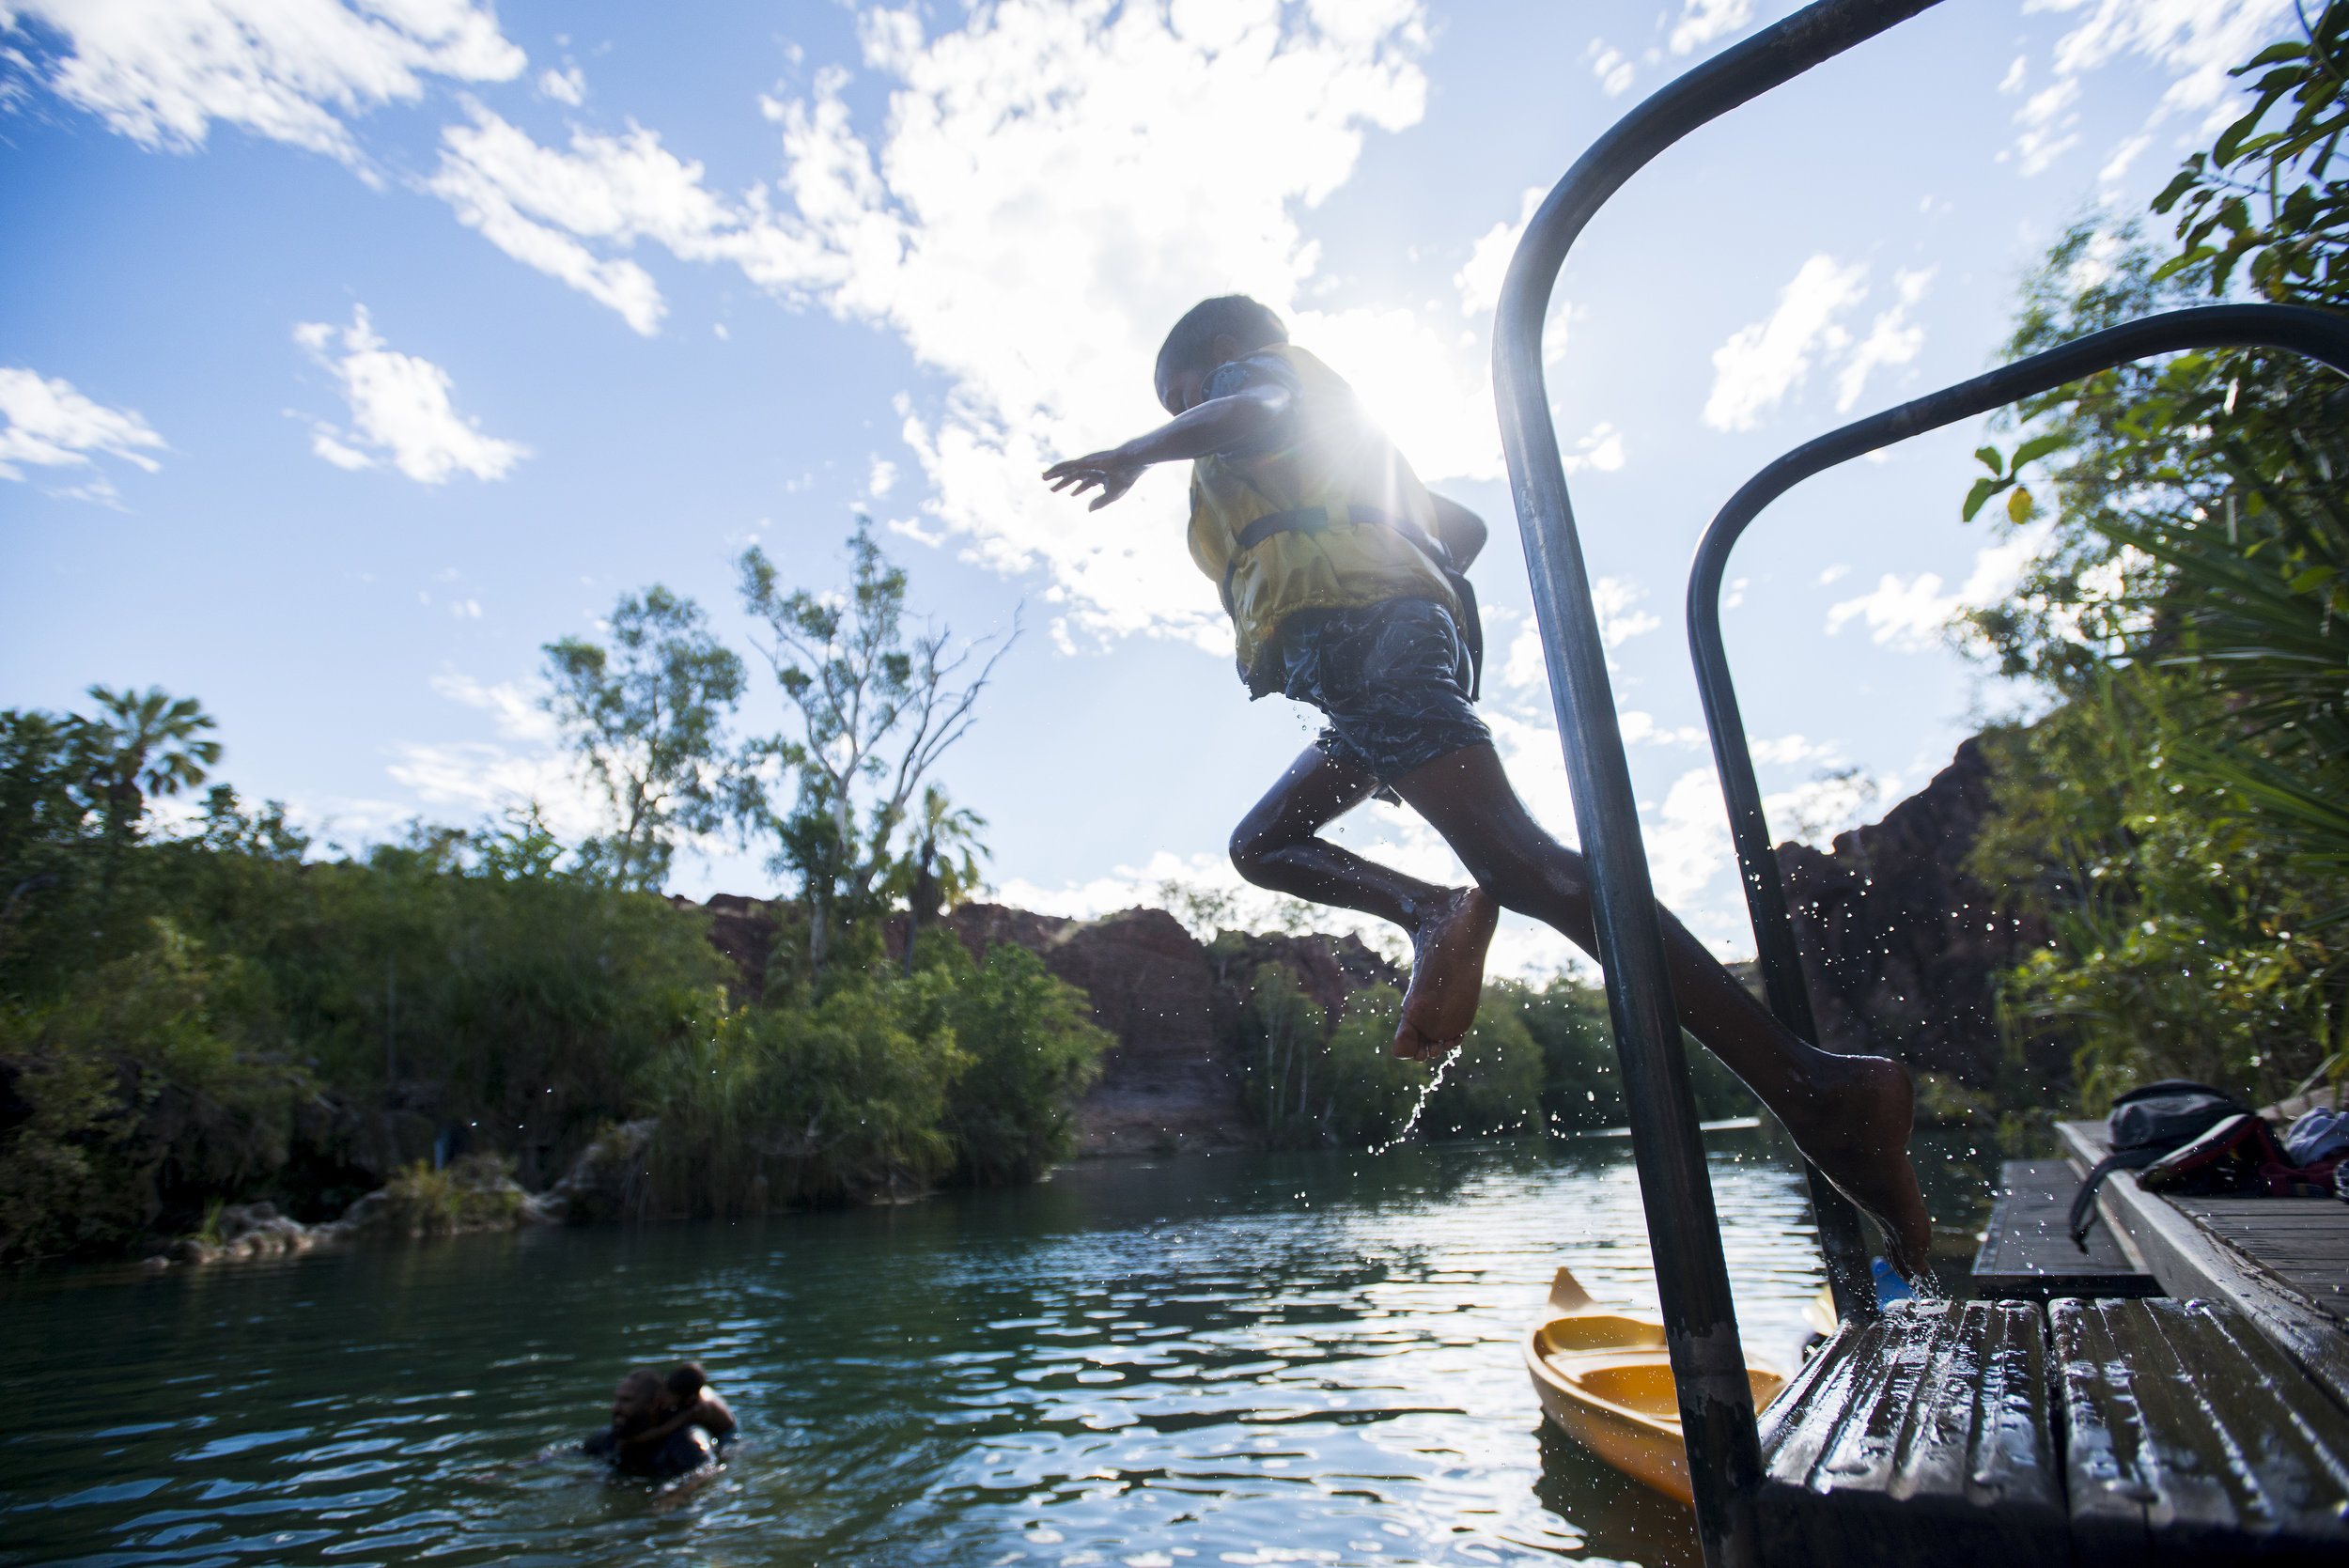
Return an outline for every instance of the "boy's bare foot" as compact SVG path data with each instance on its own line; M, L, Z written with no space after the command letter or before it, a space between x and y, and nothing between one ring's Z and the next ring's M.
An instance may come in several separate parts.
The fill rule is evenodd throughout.
M1485 958L1500 914L1498 904L1478 886L1455 891L1413 934L1414 956L1412 974L1392 1051L1407 1060L1426 1060L1442 1055L1459 1042L1473 1024L1481 993Z
M1819 1087L1809 1126L1787 1125L1797 1143L1833 1185L1873 1219L1884 1234L1890 1264L1913 1284L1924 1280L1932 1229L1906 1150L1913 1120L1913 1086L1906 1069L1893 1060L1871 1056L1828 1056L1833 1078Z

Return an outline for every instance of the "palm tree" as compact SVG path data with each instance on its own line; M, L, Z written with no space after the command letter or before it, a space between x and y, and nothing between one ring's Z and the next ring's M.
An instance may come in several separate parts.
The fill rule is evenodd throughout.
M158 686L142 694L93 685L87 692L99 705L102 715L86 726L93 755L90 784L105 815L108 836L118 843L128 838L144 813L148 796L175 796L202 783L222 753L220 742L201 736L217 726L194 697L173 699Z

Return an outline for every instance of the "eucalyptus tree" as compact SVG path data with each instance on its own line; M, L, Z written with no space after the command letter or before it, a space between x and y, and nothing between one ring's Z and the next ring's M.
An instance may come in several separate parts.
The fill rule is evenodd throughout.
M658 584L619 598L608 624L609 645L571 637L543 646L551 690L542 705L556 718L585 775L603 794L614 819L614 830L584 844L581 858L589 874L621 887L656 891L664 883L679 835L715 832L729 817L725 722L745 690L745 671L740 658L715 640L698 605Z
M743 603L767 634L754 642L770 665L793 720L788 731L752 740L742 752L744 787L737 802L744 827L777 841L770 870L799 878L807 906L809 969L820 976L842 927L876 914L901 857L894 846L926 782L944 753L970 730L979 696L1018 633L956 643L946 626L908 625L906 572L886 558L871 536L870 520L861 517L848 542L852 574L846 593L784 588L776 566L754 545L736 563ZM957 819L940 799L941 829L967 835L976 819ZM791 780L791 803L779 811L772 797Z

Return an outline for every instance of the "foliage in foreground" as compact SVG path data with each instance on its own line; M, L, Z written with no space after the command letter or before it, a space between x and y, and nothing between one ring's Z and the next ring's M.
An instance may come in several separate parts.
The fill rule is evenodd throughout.
M1992 736L1999 808L1973 856L1972 871L2047 916L2055 939L2005 979L2002 1003L2016 1028L2067 1030L2087 1109L2154 1077L2190 1076L2265 1099L2341 1070L2349 967L2349 386L2336 371L2278 351L2244 349L2189 353L2098 375L2022 406L2018 416L2037 428L2010 458L1989 447L1967 514L2003 492L2008 524L2044 529L2039 557L2009 600L1973 617L1973 629L2005 674L2030 677L2058 704L2038 724ZM2349 310L2349 167L2333 161L2344 123L2349 8L2335 0L2304 36L2271 46L2240 70L2259 93L2255 108L2186 164L2155 207L2177 217L2177 248L2165 258L2136 237L2076 227L2027 287L2013 357L2146 313L2250 290L2272 303ZM2056 505L2044 521L2023 469L2045 462Z

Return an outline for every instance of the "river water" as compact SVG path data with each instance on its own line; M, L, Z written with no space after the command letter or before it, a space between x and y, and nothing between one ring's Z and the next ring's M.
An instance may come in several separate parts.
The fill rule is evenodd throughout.
M532 1232L348 1250L208 1270L31 1272L0 1284L0 1563L171 1564L623 1563L911 1565L1327 1563L1695 1562L1686 1514L1544 1433L1517 1344L1563 1262L1602 1300L1652 1310L1655 1296L1627 1141L1598 1139L1074 1165L1032 1189L957 1194L898 1208L789 1215L753 1223ZM1713 1175L1748 1352L1792 1369L1820 1271L1799 1177L1749 1131L1713 1134ZM698 1357L745 1433L718 1475L686 1493L614 1480L562 1448L599 1421L621 1370Z

